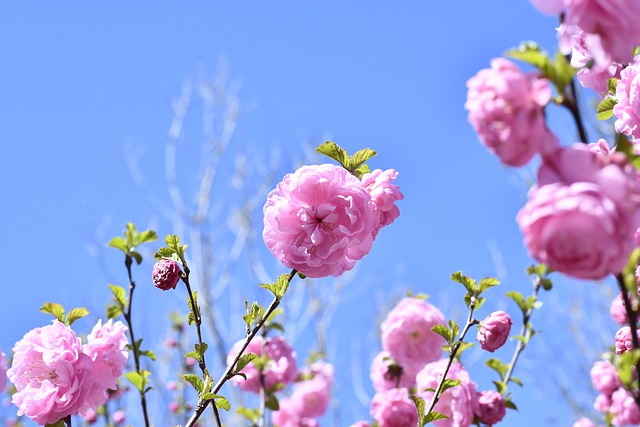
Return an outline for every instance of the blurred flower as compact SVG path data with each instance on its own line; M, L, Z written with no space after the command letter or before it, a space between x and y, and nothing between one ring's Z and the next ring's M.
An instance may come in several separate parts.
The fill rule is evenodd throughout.
M415 404L410 398L407 388L396 388L376 393L373 398L370 412L373 419L378 423L379 427L415 427L418 421L418 416Z
M506 413L506 409L504 400L501 394L493 390L489 390L478 393L477 408L475 412L481 422L488 425L492 425L501 421L504 417Z
M363 175L361 184L369 193L376 209L376 218L373 230L374 239L381 228L390 224L401 214L395 202L404 198L397 185L392 184L399 173L392 169L384 171L377 169L369 173Z
M509 336L512 323L510 316L505 311L497 311L490 314L485 320L480 323L477 335L477 339L480 343L482 349L491 352L493 352L503 346Z
M596 361L590 371L590 375L593 386L598 392L606 396L611 396L615 390L619 388L621 384L617 374L616 369L609 361L605 360Z

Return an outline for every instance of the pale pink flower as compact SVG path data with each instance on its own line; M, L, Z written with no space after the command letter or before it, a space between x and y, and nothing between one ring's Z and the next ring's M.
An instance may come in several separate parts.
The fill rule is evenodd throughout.
M503 346L509 336L512 323L510 316L505 311L497 311L490 314L485 320L480 323L478 330L477 337L482 349L491 352L493 352Z
M566 9L565 24L578 27L587 33L587 43L591 51L602 51L610 61L624 63L632 61L634 47L640 44L640 28L637 24L637 18L640 14L640 3L636 0L565 0Z
M559 15L562 11L564 7L564 0L530 0L531 4L542 13L548 15Z
M611 405L608 410L613 414L612 424L615 426L622 426L640 424L640 411L633 397L628 391L623 388L620 388L614 392L611 398Z
M116 410L113 414L112 418L115 424L121 424L125 421L126 417L126 415L124 411L122 410Z
M314 362L310 365L305 367L302 372L302 377L308 379L317 378L321 378L329 387L333 384L334 378L334 365L325 361L319 360Z
M363 420L360 420L351 425L350 427L370 427L370 423L367 422Z
M1 393L6 389L7 383L7 378L6 374L7 368L7 361L5 353L0 350L0 393Z
M640 58L637 58L635 62L622 70L616 88L616 96L617 102L613 109L614 114L617 118L615 125L616 131L630 136L635 139L640 138Z
M529 162L535 154L547 151L560 144L557 139L546 126L543 109L549 101L551 94L548 80L533 74L526 75L511 61L501 58L491 60L491 68L481 70L473 77L467 81L468 92L465 107L469 112L469 121L478 134L480 141L506 165L515 166L522 166Z
M85 419L86 423L93 424L97 422L97 414L96 410L90 408L89 410L84 411L83 415Z
M172 381L167 382L166 387L169 391L174 391L178 388L178 384L177 381L170 380Z
M388 351L382 351L375 356L371 364L370 371L370 376L375 390L378 392L395 388L410 388L415 386L415 376L419 368L415 370L415 365L410 365L410 368L405 368L401 366L396 362ZM409 370L414 367L413 371Z
M268 390L279 384L286 385L291 383L298 377L298 370L296 364L296 354L283 337L264 338L260 336L256 336L247 347L244 354L251 353L259 355L265 354L269 359L263 371L265 388ZM258 393L260 389L260 373L254 363L250 362L241 372L245 374L247 378L246 380L241 376L235 376L230 380L242 390ZM228 355L227 362L230 364L243 344L244 340L240 340L234 344Z
M121 376L128 357L126 332L128 328L120 321L114 322L110 319L103 325L100 319L87 338L87 344L83 345L83 352L93 360L94 384L86 398L83 407L84 411L89 408L96 409L107 401L109 396L107 390L117 390L117 379Z
M168 259L160 259L155 264L152 271L153 282L156 287L162 290L167 290L175 288L180 279L181 271L179 264L176 261Z
M305 380L295 383L292 393L289 399L291 404L292 411L302 418L313 418L323 416L328 407L330 398L331 384L326 382L322 376L317 376L309 380Z
M595 426L592 421L587 418L585 418L583 417L575 422L573 425L573 427L595 427Z
M572 49L571 58L571 65L578 70L577 77L583 87L590 88L598 94L602 99L608 92L608 81L612 78L619 78L621 70L624 68L623 64L610 61L607 57L599 58L594 58L587 41L589 36L578 28L575 28L575 33L569 36L569 42ZM595 52L597 57L599 52Z
M473 411L477 406L477 401L476 384L472 382L469 375L459 362L453 362L451 365L446 377L447 379L460 380L460 385L445 390L440 399L434 408L435 411L447 415L448 419L434 421L435 427L469 427L473 421L474 415ZM442 359L428 364L416 375L417 389L417 395L421 397L426 401L430 401L433 395L433 391L425 391L428 389L436 389L438 383L445 370L448 360Z
M506 414L506 408L504 400L501 394L493 390L489 390L478 393L477 408L475 413L481 422L488 425L492 425L501 421Z
M543 156L543 163L538 171L538 186L531 189L528 202L518 214L517 220L524 235L526 245L533 258L563 273L577 278L599 280L611 273L616 274L621 272L635 246L634 235L640 223L640 183L637 172L620 153L598 154L591 148L582 144L576 144L570 147L560 148L551 154Z
M629 326L624 326L618 330L615 335L615 350L618 355L629 351L633 349L633 343L631 329ZM636 332L640 338L640 330Z
M313 418L306 417L302 417L296 412L296 408L294 408L293 403L290 398L285 398L279 400L279 410L272 412L271 417L273 424L278 427L319 427L318 421Z
M91 358L83 353L81 341L71 329L56 319L52 325L34 329L27 333L13 348L14 354L12 365L7 374L17 391L12 397L12 401L18 408L18 416L25 415L40 425L53 424L66 417L80 411L88 394L94 385L93 373L94 365Z
M264 217L263 238L268 249L287 267L293 268L307 276L316 278L330 276L337 277L345 271L352 269L357 261L364 257L371 250L375 222L377 217L376 209L369 194L362 186L359 180L342 167L328 164L323 165L303 166L292 174L287 174L274 190L269 193L263 209Z
M392 169L384 171L377 169L369 173L363 175L361 184L369 193L376 209L376 218L373 231L374 239L381 228L392 223L401 214L396 204L396 202L405 198L400 191L398 186L392 183L396 178L399 173Z
M607 360L603 360L599 361L596 361L590 371L590 375L593 386L598 392L606 396L611 396L615 390L621 386L621 383L618 377L615 367Z
M416 426L418 419L417 409L414 402L410 399L408 390L404 388L397 388L376 393L372 400L370 412L373 419L378 423L379 427L412 427Z
M383 349L389 352L402 367L410 372L415 372L427 363L440 359L445 341L443 337L432 331L433 326L445 323L445 317L439 309L422 299L408 297L401 300L388 314L381 326L381 335Z
M598 394L594 402L594 408L599 411L603 413L604 413L608 412L611 405L611 396L606 396L602 394Z
M171 413L178 413L180 410L180 405L179 403L175 401L171 401L168 406L169 409Z
M623 295L619 294L614 298L610 307L610 313L615 322L621 325L624 325L628 323L627 315L622 296Z

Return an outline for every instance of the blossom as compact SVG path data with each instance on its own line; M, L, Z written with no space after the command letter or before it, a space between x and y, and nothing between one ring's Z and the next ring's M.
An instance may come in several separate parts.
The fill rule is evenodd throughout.
M126 348L128 341L126 335L127 327L120 321L113 323L111 318L103 325L100 319L87 337L87 344L83 345L83 352L93 360L94 384L87 397L83 406L85 410L89 408L96 409L107 401L109 396L107 390L117 390L117 380L122 374L128 355Z
M564 4L564 0L530 0L533 6L537 8L541 12L548 15L558 15L563 10Z
M612 425L617 426L634 425L640 423L640 410L635 402L634 398L628 391L623 388L620 388L614 392L611 398L611 405L608 410L613 414Z
M416 425L418 420L418 416L415 404L409 397L408 389L403 388L396 388L376 393L372 400L370 412L373 419L377 422L380 427L412 427Z
M617 102L612 111L617 118L615 124L616 131L630 136L635 139L640 138L640 59L636 59L635 62L622 70L616 88L616 94Z
M301 167L292 174L287 174L281 182L269 194L263 209L264 217L263 238L268 249L285 265L313 278L325 277L330 275L336 277L353 268L356 261L362 258L370 251L374 237L373 232L377 217L376 208L369 193L363 188L359 180L342 167L328 164Z
M416 366L411 365L407 368L401 366L396 362L388 351L380 351L374 358L371 364L370 371L370 376L375 390L378 392L395 388L410 388L415 386L415 375L418 373L416 369L410 370Z
M396 205L396 201L404 199L404 195L399 190L399 186L392 184L399 173L392 169L384 171L377 169L372 172L363 175L361 185L368 191L375 206L377 213L373 231L374 239L381 228L392 223L400 214L398 207Z
M640 183L637 172L620 153L598 154L597 150L583 144L576 144L570 147L560 148L543 157L543 163L538 171L538 186L531 189L528 202L518 214L517 220L524 235L526 247L534 258L558 271L577 278L599 280L611 273L616 274L621 272L635 246L635 233L640 223Z
M4 391L6 389L7 383L7 378L6 374L7 368L7 361L5 353L0 350L0 393Z
M573 425L573 427L595 427L595 426L592 421L587 418L583 417L576 421Z
M122 410L116 410L113 414L112 418L115 424L121 424L125 421L126 417L126 415L124 411Z
M592 51L601 51L600 57L605 57L610 61L623 63L631 61L634 47L640 44L640 28L637 24L636 19L640 14L640 3L636 0L565 0L566 7L565 24L571 26L576 26L587 33L587 43Z
M279 401L279 410L272 412L272 423L279 427L319 427L318 421L313 418L305 417L301 417L297 412L293 405L293 402L288 398L284 398Z
M25 415L40 425L53 424L64 418L81 410L85 399L94 385L94 364L90 356L84 354L80 339L69 327L56 320L51 325L34 329L26 333L22 339L15 344L12 366L7 372L8 377L18 391L12 396L12 401L18 408L18 416Z
M367 422L363 420L360 420L351 425L350 427L370 427L370 424Z
M473 421L474 416L473 409L477 407L477 401L476 384L472 382L469 375L459 362L453 362L450 367L445 378L453 380L460 380L460 384L444 391L440 399L434 408L435 411L445 414L448 418L435 421L434 424L437 427L469 427ZM426 401L430 401L433 395L433 391L426 391L429 389L436 389L439 381L445 370L448 360L446 359L441 359L437 361L428 364L416 375L417 391L417 395L421 397Z
M506 408L504 400L501 394L493 390L489 390L478 393L477 408L475 412L481 422L488 425L492 425L501 421L504 417L506 413Z
M633 341L631 333L631 328L628 326L624 326L618 330L615 335L615 350L618 355L629 351L633 349ZM640 336L640 331L637 331L637 335Z
M606 396L611 396L615 390L621 386L621 383L618 377L615 367L607 360L603 360L599 361L596 361L590 371L591 380L594 387L598 392Z
M264 386L268 390L279 384L286 385L292 383L296 378L298 374L296 363L296 354L283 337L264 338L260 336L256 336L248 345L244 354L249 353L253 353L259 355L265 354L269 359L262 373L264 376ZM230 380L242 390L258 393L260 389L260 372L252 361L240 371L246 375L246 380L241 376L235 376ZM233 361L240 348L241 348L245 340L240 340L233 345L228 355L227 362L229 365Z
M477 339L480 343L482 349L493 352L504 345L509 335L512 323L510 316L505 311L497 311L490 314L485 320L480 323L477 335Z
M627 315L622 296L623 295L619 294L614 298L610 307L610 313L615 322L621 325L624 325L628 323Z
M160 259L155 264L152 271L153 282L156 287L163 290L166 290L175 288L180 278L181 272L179 265L176 261L168 259Z
M401 300L388 314L381 326L382 342L383 349L389 352L398 364L410 372L415 372L428 363L439 359L442 353L442 346L445 342L443 337L431 330L433 326L446 323L444 316L438 308L421 299L408 297Z
M545 152L559 144L557 139L546 127L543 108L549 101L551 94L548 80L533 74L526 75L511 61L501 58L491 60L491 68L481 70L467 81L468 92L465 107L469 112L469 121L479 136L480 141L506 165L515 166L524 166L537 152Z

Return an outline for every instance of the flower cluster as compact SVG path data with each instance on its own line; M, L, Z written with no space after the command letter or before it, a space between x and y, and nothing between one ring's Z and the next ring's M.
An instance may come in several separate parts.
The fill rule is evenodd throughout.
M614 426L636 425L640 423L640 410L635 402L632 394L623 387L619 379L614 366L608 361L604 360L595 363L590 372L591 379L593 385L599 393L594 404L595 409L603 413L611 414L613 417L611 421Z
M17 390L11 400L18 408L18 416L25 415L40 425L53 424L70 415L93 410L105 403L108 397L107 390L115 390L118 378L122 373L128 354L126 350L127 340L125 334L127 328L120 322L97 323L87 338L87 343L83 345L80 339L71 328L56 320L51 325L34 329L27 333L13 348L14 355L12 365L6 374Z
M263 238L268 249L285 265L313 278L332 276L336 277L353 268L356 262L368 253L380 228L392 223L400 213L394 202L404 197L397 186L391 183L398 174L393 170L376 170L363 176L361 181L342 167L328 164L301 167L285 177L269 194L263 209L264 217Z
M528 202L518 214L517 220L524 235L526 245L534 258L565 274L578 278L598 280L611 273L616 274L621 272L636 244L634 236L640 224L640 182L637 171L629 164L624 156L618 153L602 153L608 151L605 141L587 146L580 144L559 148L549 155L543 157L543 163L538 171L538 186L531 189Z
M465 107L469 112L469 121L479 136L481 142L505 164L512 166L522 166L529 162L535 154L548 151L558 144L557 138L547 128L544 117L543 109L549 101L551 94L548 80L533 74L525 74L511 61L501 58L491 60L491 68L481 70L467 82L468 91Z

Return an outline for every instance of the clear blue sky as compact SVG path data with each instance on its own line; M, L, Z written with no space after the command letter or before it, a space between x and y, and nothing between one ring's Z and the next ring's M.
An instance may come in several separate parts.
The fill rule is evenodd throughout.
M339 2L286 1L266 3L198 2L186 5L166 1L98 4L17 3L0 6L0 139L3 149L0 221L4 224L0 257L4 260L6 305L0 316L0 346L7 351L27 330L50 321L36 310L46 301L59 301L67 307L85 305L97 314L102 311L108 282L125 281L119 253L94 248L120 233L127 220L144 226L157 223L160 236L172 232L136 186L126 166L124 147L128 140L141 150L143 169L161 196L167 198L164 177L164 144L172 115L171 100L178 96L185 81L196 78L201 69L214 75L223 61L230 77L243 82L239 93L243 108L233 144L267 152L273 147L298 154L303 140L328 136L351 151L368 146L381 153L371 161L372 168L395 168L401 173L398 181L405 195L398 222L381 233L371 254L360 264L356 280L372 284L369 292L345 292L345 300L336 314L329 340L342 328L340 321L356 327L335 349L338 370L350 370L350 343L362 336L363 347L375 342L377 311L389 295L399 296L407 287L427 294L450 315L462 322L461 291L449 284L449 275L458 269L474 277L501 275L506 289L528 290L523 270L529 263L514 217L525 199L529 172L504 169L478 142L464 111L466 80L507 49L531 38L553 51L556 20L538 14L526 0L485 2L465 1ZM515 390L520 412L510 414L504 426L572 425L574 418L564 405L550 411L558 399L532 383L549 360L523 361L525 390ZM555 130L570 143L574 131L567 115L553 110ZM366 416L369 408L342 403L344 424ZM561 322L547 325L534 345L545 346L545 335L559 334L569 327ZM366 369L375 348L363 348L361 354L366 391L372 393ZM165 296L142 288L137 296L153 306ZM496 307L510 307L497 290L481 317ZM187 138L200 136L197 118L186 125ZM139 285L148 284L150 262L140 268ZM592 285L566 282L568 296ZM495 252L500 252L507 274L496 267ZM187 186L194 172L186 169L179 179ZM489 377L478 377L481 388L490 387ZM183 153L197 165L198 151ZM482 370L483 359L479 359L471 369ZM349 390L351 380L345 379L340 388ZM154 322L165 321L162 311Z

